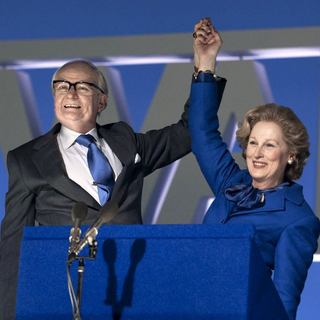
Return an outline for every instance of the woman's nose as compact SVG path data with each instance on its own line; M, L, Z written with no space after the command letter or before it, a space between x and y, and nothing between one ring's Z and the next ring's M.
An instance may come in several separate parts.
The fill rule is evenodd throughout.
M257 146L254 153L255 158L259 158L263 157L263 147L261 146Z

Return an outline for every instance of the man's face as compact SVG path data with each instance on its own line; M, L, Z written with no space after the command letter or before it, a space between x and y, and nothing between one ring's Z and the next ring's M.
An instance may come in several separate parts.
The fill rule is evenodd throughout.
M56 116L59 122L66 127L77 132L86 133L96 126L96 120L98 113L102 111L106 106L107 96L98 90L99 89L92 88L92 93L88 95L84 95L80 92L77 92L74 87L71 87L69 91L62 93L57 90L54 90L54 108ZM65 80L74 83L80 81L84 81L98 85L98 78L96 73L88 66L82 63L77 62L67 66L58 72L54 80Z

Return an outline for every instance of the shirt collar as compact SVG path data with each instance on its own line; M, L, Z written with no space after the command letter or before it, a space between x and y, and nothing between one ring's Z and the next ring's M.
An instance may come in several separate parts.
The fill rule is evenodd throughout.
M77 132L66 127L62 125L59 133L62 146L65 150L71 147L75 142L75 141L82 133ZM84 134L89 134L93 136L97 142L98 146L100 145L100 141L98 135L97 129L95 128L94 128Z

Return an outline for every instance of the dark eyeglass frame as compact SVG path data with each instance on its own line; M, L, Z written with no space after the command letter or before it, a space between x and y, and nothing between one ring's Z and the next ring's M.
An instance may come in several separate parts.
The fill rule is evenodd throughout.
M74 89L76 93L77 91L76 86L79 84L85 84L93 87L97 89L102 93L105 94L105 93L100 87L93 83L84 81L78 81L73 83L69 81L65 80L53 80L52 82L53 90L55 90L54 85L57 83L66 83L70 86L67 92L69 92L73 86Z

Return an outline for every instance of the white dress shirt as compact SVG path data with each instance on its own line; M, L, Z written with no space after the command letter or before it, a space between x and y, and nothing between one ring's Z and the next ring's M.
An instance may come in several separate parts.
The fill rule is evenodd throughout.
M61 129L57 137L58 145L64 161L68 177L83 188L85 190L100 204L97 186L95 185L88 166L87 157L88 148L75 142L77 138L81 133L76 132L61 125ZM107 158L113 170L115 181L121 172L123 167L119 159L113 152L105 140L98 136L96 128L94 128L85 134L91 134L96 140L97 145Z

